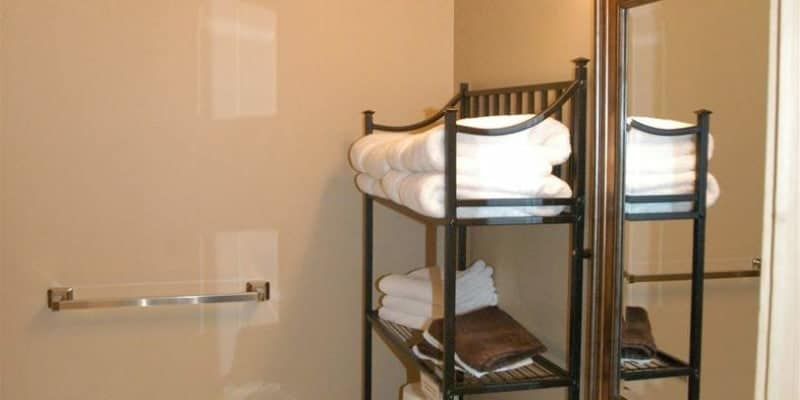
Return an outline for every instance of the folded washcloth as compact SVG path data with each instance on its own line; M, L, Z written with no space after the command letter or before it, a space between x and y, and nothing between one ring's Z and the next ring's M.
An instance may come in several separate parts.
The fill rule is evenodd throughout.
M696 173L673 174L673 185L669 184L669 179L659 175L653 175L653 180L649 183L645 177L635 176L630 179L626 176L626 194L635 196L658 195L682 195L695 193L695 174ZM692 211L694 207L693 202L677 202L673 203L626 203L625 208L626 213L634 214L643 213L663 213ZM714 176L709 174L707 178L706 207L712 207L720 197L720 185ZM629 182L632 183L629 188Z
M393 274L385 276L378 281L378 288L383 294L415 300L432 304L441 304L443 289L443 281L439 268L423 268L404 275ZM478 293L494 293L493 268L489 267L482 260L478 260L466 270L457 273L456 286L456 304L465 303L473 298Z
M653 359L657 353L657 349L653 335L651 326L647 312L644 308L638 307L627 307L625 317L622 328L622 346L621 353L623 360L644 361Z
M407 136L406 134L388 133L376 133L364 136L358 140L351 146L350 153L350 161L352 168L359 172L366 173L375 178L380 179L389 171L390 167L387 160L387 151L392 143L397 141Z
M410 315L405 313L381 307L378 311L379 318L416 330L424 330L428 325L430 321L430 318L423 317L414 315Z
M506 172L510 168L526 170L533 175L549 174L549 167L560 164L567 160L571 152L569 130L565 125L551 118L532 128L514 134L498 136L487 136L464 134L457 134L457 172L461 174L493 174L497 171ZM443 172L445 162L444 139L444 125L439 125L421 133L407 136L401 140L390 145L387 154L389 164L393 170L408 172ZM481 128L497 128L510 126L529 119L532 115L508 115L463 119L458 121L458 125Z
M479 371L473 370L460 359L457 354L454 356L456 364L456 370L461 371L465 371L478 378L480 378L490 373L494 373L510 371L530 365L534 362L532 358L526 358L498 369L491 371ZM443 352L425 341L424 341L412 347L412 351L418 358L432 362L436 365L442 367Z
M540 354L547 350L543 344L509 315L497 307L489 307L456 317L455 350L459 363L464 369L473 374L489 371L494 371ZM423 335L425 341L442 351L443 320L439 319L433 321Z

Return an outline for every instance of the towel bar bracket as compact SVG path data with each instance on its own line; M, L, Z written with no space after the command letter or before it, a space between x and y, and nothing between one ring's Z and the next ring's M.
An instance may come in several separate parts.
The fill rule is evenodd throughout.
M48 308L54 311L59 311L61 302L66 301L70 301L74 300L74 292L72 288L56 287L58 288L51 288L47 290L47 302Z
M268 281L248 281L246 284L246 292L252 292L257 293L257 301L266 301L270 299L270 285Z
M52 311L99 308L136 307L147 307L167 305L187 305L242 302L263 302L270 299L270 284L266 281L248 281L244 292L237 293L166 296L144 297L109 298L81 300L76 300L73 288L69 287L55 287L47 289L47 306Z

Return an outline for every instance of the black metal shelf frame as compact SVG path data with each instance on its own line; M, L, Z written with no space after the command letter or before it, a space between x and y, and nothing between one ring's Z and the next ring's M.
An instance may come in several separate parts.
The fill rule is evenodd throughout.
M696 153L696 170L695 193L686 195L634 196L625 196L625 204L641 204L692 203L692 210L685 212L668 212L635 214L625 213L626 221L646 221L689 220L693 222L693 241L692 252L689 363L661 352L653 362L642 365L634 363L623 363L620 374L623 380L636 380L688 376L688 400L699 400L701 371L703 307L705 243L708 177L708 154L711 111L701 110L696 112L697 122L695 126L671 130L659 129L634 120L627 125L627 130L634 129L650 134L669 137L691 135L695 135Z
M420 122L404 126L376 125L373 111L364 112L365 135L374 131L409 132L426 127L443 119L445 130L445 214L443 218L431 218L384 199L363 195L363 266L364 325L363 330L363 399L372 400L372 330L376 330L388 344L411 358L420 369L438 377L444 400L450 400L468 394L473 394L558 387L567 387L569 400L580 400L582 315L583 309L583 264L590 253L584 249L584 206L586 173L587 59L575 59L574 81L473 91L465 84L461 84L460 91L435 115ZM454 363L456 270L465 268L468 226L517 225L533 225L537 224L569 224L571 228L569 297L570 305L567 370L540 356L531 368L510 373L490 374L484 379L477 380L457 372ZM378 318L373 310L373 280L374 206L376 202L424 224L444 226L444 302L443 365L440 369L417 359L410 350L408 340L413 334ZM555 173L565 179L573 189L573 197L566 199L503 199L459 200L456 196L456 133L489 136L507 135L533 127L551 116L562 121L568 110L573 150L566 168L556 168ZM458 218L458 209L468 207L538 206L539 205L565 205L568 210L559 215L550 217L472 218ZM513 126L496 129L481 129L457 125L457 118L510 114L535 113L534 116ZM570 109L564 109L569 101Z

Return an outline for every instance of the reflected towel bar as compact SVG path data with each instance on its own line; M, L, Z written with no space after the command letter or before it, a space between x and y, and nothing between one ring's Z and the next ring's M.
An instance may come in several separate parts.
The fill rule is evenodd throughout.
M690 273L666 274L655 274L637 275L626 273L625 274L625 278L628 283L662 282L685 281L690 281L692 277ZM756 270L742 270L740 271L729 271L711 272L705 273L704 278L705 280L716 279L750 278L760 277L760 271Z
M246 283L246 291L240 293L167 296L117 298L102 298L83 300L74 300L74 289L66 287L58 287L47 289L47 306L52 311L102 308L133 307L148 307L170 305L190 305L237 302L262 302L270 299L270 286L268 281L251 281Z
M641 274L643 275L630 274L625 270L624 275L625 280L631 284L637 283L658 282L690 281L693 276L689 273L661 274ZM760 268L761 262L761 258L754 258L752 261L753 270L747 270L726 271L706 272L703 279L722 279L745 278L758 278L761 274Z

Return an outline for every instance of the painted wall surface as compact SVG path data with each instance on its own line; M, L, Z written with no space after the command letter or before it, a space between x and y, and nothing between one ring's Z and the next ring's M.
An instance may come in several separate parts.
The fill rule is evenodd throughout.
M362 133L361 110L373 108L381 122L398 123L419 118L451 97L453 86L453 0L374 3L368 0L174 0L109 1L3 0L0 4L0 105L0 219L1 251L0 316L2 366L0 399L105 399L356 399L361 393L361 204L346 158L347 146ZM246 279L270 279L274 298L265 304L51 312L45 307L45 290L51 286L74 286L78 297L241 291ZM424 264L424 228L379 208L377 218L377 272L406 270ZM379 341L376 348L376 398L395 399L406 372Z
M721 184L721 199L708 213L706 269L710 271L750 269L752 258L761 254L761 228L763 204L763 175L766 134L768 43L770 2L766 0L670 0L634 9L630 15L630 115L647 115L693 122L695 109L712 109L711 130L715 140L715 152L709 168ZM753 279L721 280L706 283L702 397L710 399L751 399L754 385L758 308L758 281ZM628 224L626 247L627 268L633 273L668 273L689 271L691 256L691 224L687 222ZM650 310L659 346L681 357L688 357L688 283L629 286L626 303L644 305ZM644 384L630 384L629 398L673 399L685 393L685 383L679 380L660 380Z
M473 0L457 0L455 11L455 82L467 81L475 88L557 81L572 79L574 66L570 61L577 57L591 57L593 53L592 31L593 17L593 2L589 0L507 0L500 2ZM568 228L556 226L488 227L471 229L471 256L485 259L496 268L496 280L501 306L521 322L549 347L549 357L563 364L567 340ZM488 399L564 399L564 389L550 389L543 391L484 396Z

